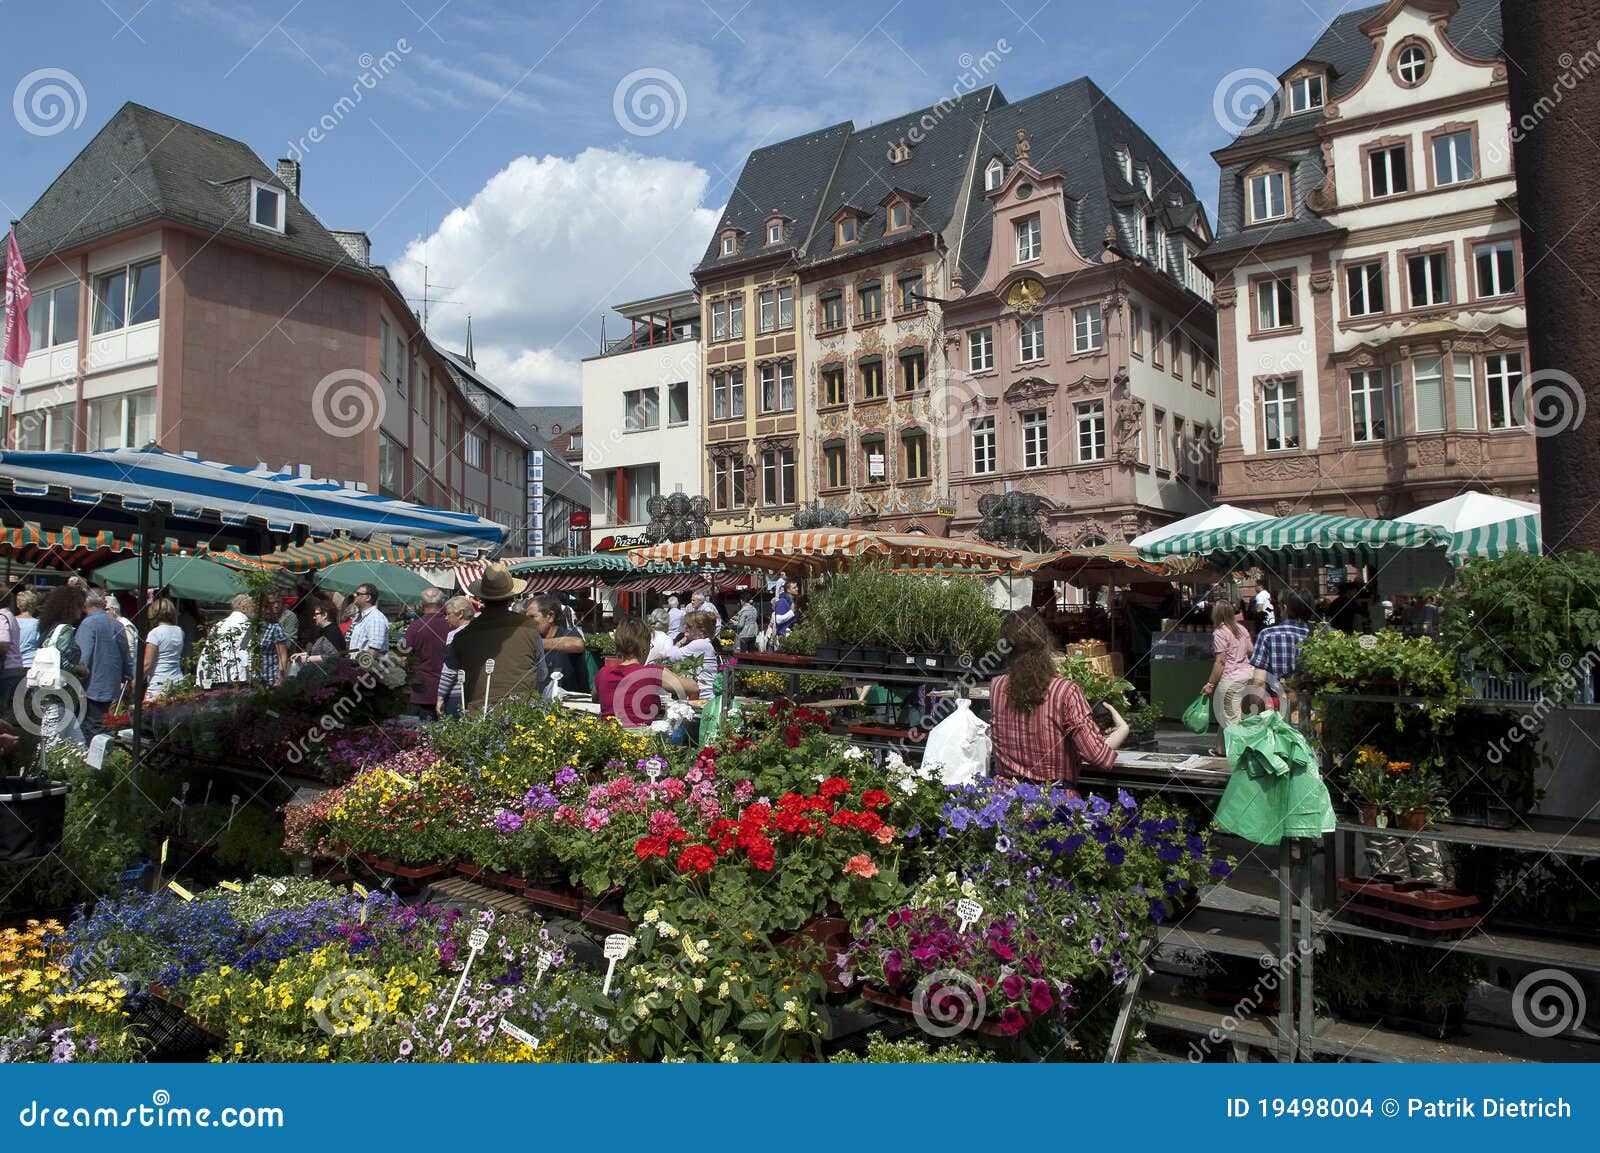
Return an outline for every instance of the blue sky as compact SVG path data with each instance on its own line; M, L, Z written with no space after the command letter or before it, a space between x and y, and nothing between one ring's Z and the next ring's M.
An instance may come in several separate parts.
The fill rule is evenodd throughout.
M8 42L31 46L10 56L5 83L24 112L0 123L6 161L0 169L0 208L19 216L124 101L134 100L246 142L267 161L299 150L304 168L303 199L329 227L367 229L378 260L419 296L424 260L438 291L429 329L442 341L458 342L470 309L482 366L522 403L575 401L579 359L595 351L601 314L614 304L685 285L749 149L850 118L859 126L936 102L987 56L992 80L1012 100L1089 74L1172 155L1211 204L1217 175L1208 153L1229 139L1212 108L1219 81L1244 68L1277 73L1298 59L1335 14L1361 5L1328 0L871 0L798 4L776 0L585 0L519 4L481 0L253 0L80 0L4 5ZM54 83L65 93L66 114L28 111L28 95ZM64 70L72 79L47 76L24 82L40 69Z

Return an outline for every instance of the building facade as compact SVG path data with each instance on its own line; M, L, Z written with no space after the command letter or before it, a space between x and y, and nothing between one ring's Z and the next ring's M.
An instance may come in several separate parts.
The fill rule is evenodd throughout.
M1536 459L1527 395L1531 375L1505 73L1497 0L1392 0L1378 8L1338 17L1302 60L1283 74L1278 97L1217 158L1222 167L1218 242L1204 257L1217 282L1225 414L1221 498L1266 512L1312 511L1390 517L1472 488L1537 500Z
M387 270L373 263L365 233L327 230L301 199L301 165L286 159L270 170L245 144L135 104L122 107L24 215L17 229L35 296L27 314L34 341L18 397L7 414L6 445L67 451L151 445L230 463L265 463L426 504L491 517L523 507L526 483L520 431L498 423L469 399L450 354L432 345Z
M630 323L628 336L608 342L601 353L582 362L582 427L592 430L584 443L584 460L593 485L592 525L594 534L642 541L651 520L649 505L653 496L680 493L691 497L700 495L706 461L703 445L700 304L691 290L617 306L616 311Z

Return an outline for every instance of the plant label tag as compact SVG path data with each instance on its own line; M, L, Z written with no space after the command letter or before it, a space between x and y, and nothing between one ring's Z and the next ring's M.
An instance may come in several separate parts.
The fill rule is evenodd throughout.
M288 890L286 885L281 880L273 884L269 890L269 895L275 898L281 898L287 895Z
M242 886L238 882L228 881L221 881L218 886L227 891L238 893L242 891Z
M98 770L103 767L105 754L111 740L111 734L103 733L94 737L90 744L86 760L90 767Z
M180 797L183 799L178 803L183 803L186 799L191 787L191 783L187 781L181 782L180 791Z
M551 966L553 958L548 952L539 951L534 986L536 989L542 981L545 974Z
M614 933L607 936L604 941L603 956L609 960L619 960L625 957L631 949L633 940L630 935L622 933Z
M1384 811L1380 811L1377 815L1377 828L1388 828L1388 814Z
M536 1049L540 1043L538 1039L503 1016L499 1021L497 1028L528 1047Z
M170 837L163 840L160 848L159 857L159 865L164 866L167 861Z
M969 926L982 916L983 908L975 899L963 897L957 902L956 912L960 922L959 932L965 934Z
M359 910L358 923L363 925L367 923L368 915L368 906L364 901Z
M1358 646L1365 650L1372 650L1376 648L1378 643L1378 639L1375 635L1369 634L1364 634L1357 639Z
M649 764L645 770L645 774L651 783L655 784L658 780L662 771L659 766L655 764Z
M194 900L194 894L175 881L168 881L167 888L186 902Z
M178 797L171 797L170 802L173 806L184 807L184 802Z
M488 942L489 936L487 931L480 927L472 930L468 938L469 949L474 953L481 952Z
M387 770L392 778L400 785L409 790L414 790L419 787L416 782L403 776L391 769Z
M369 890L359 882L352 882L352 891L355 895L364 900L369 896Z

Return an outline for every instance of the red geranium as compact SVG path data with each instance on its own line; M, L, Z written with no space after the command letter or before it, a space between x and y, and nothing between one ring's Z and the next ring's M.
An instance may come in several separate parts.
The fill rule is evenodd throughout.
M862 803L865 808L874 809L887 805L892 801L889 794L882 790L873 789L863 792Z
M675 827L666 831L664 835L667 841L674 844L680 843L688 839L689 835L683 828Z
M680 873L694 872L702 875L712 870L715 865L715 854L710 847L698 844L688 846L681 851L677 861L677 868Z
M640 860L646 860L652 857L667 857L669 849L668 841L663 836L647 836L636 842L635 851Z
M851 785L847 780L837 777L831 777L821 783L818 789L818 793L821 797L830 799L844 793L848 793L851 789Z

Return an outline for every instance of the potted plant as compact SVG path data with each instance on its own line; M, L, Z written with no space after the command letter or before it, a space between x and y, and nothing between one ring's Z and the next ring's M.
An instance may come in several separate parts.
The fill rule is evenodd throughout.
M1432 819L1439 819L1448 814L1443 793L1434 774L1427 765L1403 761L1390 760L1386 770L1390 778L1389 806L1394 811L1397 827L1412 831L1421 831Z
M1372 745L1363 745L1357 749L1352 767L1344 776L1346 792L1360 812L1362 824L1381 828L1389 825L1388 813L1392 792L1392 783L1388 772L1389 760L1386 754Z

